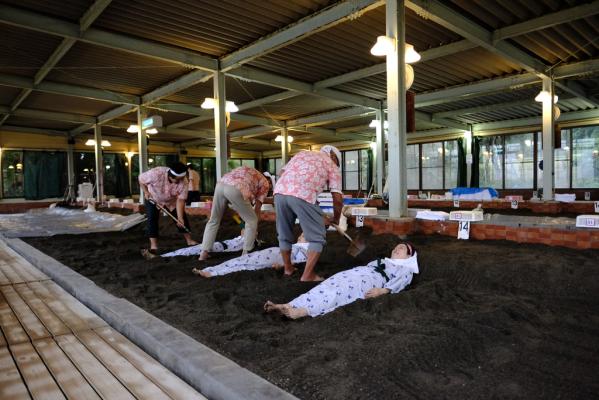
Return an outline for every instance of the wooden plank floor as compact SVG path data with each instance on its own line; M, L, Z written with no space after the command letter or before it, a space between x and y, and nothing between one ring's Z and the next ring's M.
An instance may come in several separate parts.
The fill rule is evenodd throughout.
M105 323L102 319L52 281L44 274L0 241L0 400L39 399L73 399L96 400L100 399L199 400L206 398Z

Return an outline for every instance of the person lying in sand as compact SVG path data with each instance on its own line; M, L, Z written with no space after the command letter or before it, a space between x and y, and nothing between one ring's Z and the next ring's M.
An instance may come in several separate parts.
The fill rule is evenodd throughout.
M242 228L240 236L230 239L219 242L214 242L210 253L230 252L235 252L243 250L244 240L244 231ZM202 250L201 244L198 245L182 248L162 255L162 257L188 256L197 255L201 254Z
M196 268L192 270L193 273L203 277L208 278L245 270L256 270L268 268L273 268L278 269L283 268L283 260L279 247L273 247L262 250L253 252L224 262L218 265L202 269ZM297 264L306 262L309 243L304 238L303 233L298 238L296 243L292 245L291 256L291 264Z
M377 297L389 293L398 293L411 283L413 274L419 273L416 250L409 242L401 242L393 250L390 258L372 261L365 266L360 266L337 273L316 286L306 293L285 304L276 304L268 300L264 306L265 312L279 312L292 319L296 319L308 316L313 317L325 314L359 299L365 299Z

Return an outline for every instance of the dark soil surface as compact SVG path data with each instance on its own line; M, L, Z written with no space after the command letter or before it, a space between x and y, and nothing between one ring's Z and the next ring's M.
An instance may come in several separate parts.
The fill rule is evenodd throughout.
M287 279L274 270L238 273L207 280L192 275L190 270L199 264L195 257L143 260L138 250L146 245L142 225L125 232L26 239L31 244L91 279L114 295L123 297L302 399L599 399L599 251L583 251L539 245L526 245L503 241L463 241L441 236L410 236L418 249L421 273L406 291L366 301L359 301L321 317L293 321L261 312L264 301L287 302L315 285L299 282L299 275ZM356 260L345 254L347 242L335 233L331 233L317 270L325 276L388 254L398 239L391 235L369 235L363 231L370 248ZM163 252L183 246L184 242L171 223L163 219L161 244ZM275 232L273 223L262 223L261 238L275 245ZM229 223L218 233L221 239L237 236L239 228ZM200 240L205 218L191 218L196 239ZM227 258L220 256L209 261L215 264Z

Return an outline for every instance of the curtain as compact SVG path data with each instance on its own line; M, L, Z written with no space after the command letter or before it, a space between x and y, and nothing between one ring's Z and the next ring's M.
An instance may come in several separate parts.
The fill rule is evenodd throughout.
M61 152L24 151L24 159L23 163L24 175L24 197L28 200L36 200L63 196L66 183L66 154Z
M471 180L470 187L479 187L479 170L480 148L481 138L475 136L472 140L472 159L471 176Z
M468 184L467 179L467 170L465 149L464 147L465 143L463 138L457 138L458 150L458 171L457 169L458 176L457 187L467 187Z

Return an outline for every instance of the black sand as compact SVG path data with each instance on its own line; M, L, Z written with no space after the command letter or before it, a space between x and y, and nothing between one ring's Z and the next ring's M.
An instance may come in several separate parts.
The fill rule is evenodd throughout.
M264 301L287 302L314 285L299 282L299 275L289 280L272 270L239 273L207 280L192 275L190 270L199 264L194 258L159 259L148 262L140 257L138 250L146 244L141 225L127 232L27 239L33 245L84 275L114 294L125 298L302 399L539 399L599 399L599 251L581 251L537 245L525 245L504 241L462 241L442 236L415 236L410 238L419 249L421 273L409 289L402 293L354 303L322 317L293 321L261 313ZM317 270L325 276L389 253L396 240L392 235L365 236L371 247L356 261L344 253L347 243L335 233L330 233L328 244ZM184 242L167 220L162 219L164 251L182 246ZM263 223L261 229L262 238L275 245L274 224ZM221 229L220 239L237 236L238 227L229 225ZM205 219L195 218L193 222L195 236L199 241ZM211 260L211 264L223 261L225 256Z

